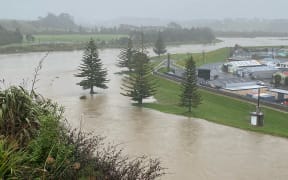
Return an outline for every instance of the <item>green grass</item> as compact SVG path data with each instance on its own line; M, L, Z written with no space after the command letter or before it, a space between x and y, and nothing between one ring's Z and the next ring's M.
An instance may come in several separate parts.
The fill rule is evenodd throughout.
M218 62L222 62L226 60L229 55L229 48L222 48L217 50L209 52L210 53L205 53L205 59L203 58L203 54L201 53L196 53L192 54L194 59L196 63L196 66L200 66L204 64L206 64ZM177 61L177 63L180 65L184 66L186 61L187 57L191 55L187 54L174 54L176 55L172 55L172 59L178 60Z
M102 34L58 34L56 35L35 35L36 42L57 42L76 43L81 43L89 41L90 38L93 38L94 40L105 41L109 41L114 39L118 39L122 37L127 37L127 35L123 35L119 34L120 35Z
M226 48L228 47L224 48L223 48L215 50L205 54L205 61L204 61L202 53L196 53L190 54L186 53L176 54L172 54L170 55L171 59L176 60L176 63L182 66L184 66L186 61L188 58L188 57L192 55L196 64L196 66L200 66L204 64L206 64L218 62L222 62L226 60L229 56L230 48ZM159 59L158 55L157 57L152 57L151 59L155 62L159 62L165 59L167 59L167 55L162 55Z
M55 35L35 35L35 42L31 43L32 42L25 42L16 44L12 44L3 46L0 46L0 54L11 53L37 52L46 51L67 51L83 49L85 47L85 43L89 41L90 37L97 41L109 41L114 39L118 39L121 37L125 37L128 35L122 35L94 34L57 34ZM107 43L103 47L117 47L120 45L114 44Z
M204 90L200 90L203 100L201 105L197 109L193 109L192 113L188 113L187 108L182 107L178 106L179 101L180 89L180 85L168 80L160 78L157 78L159 83L157 94L155 97L157 99L157 103L144 104L145 107L154 109L162 112L185 116L205 119L213 122L247 130L255 131L279 136L288 137L288 113L278 111L267 108L263 108L264 116L264 127L254 127L250 125L250 119L249 113L255 110L255 105L245 102L228 97L219 95L216 95Z

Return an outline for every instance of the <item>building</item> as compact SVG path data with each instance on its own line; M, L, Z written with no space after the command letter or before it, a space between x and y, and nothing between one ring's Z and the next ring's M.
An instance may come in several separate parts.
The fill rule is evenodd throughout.
M260 80L268 79L272 79L273 75L274 74L279 71L278 68L271 66L259 66L255 67L249 67L241 68L237 69L235 74L236 74L241 77L251 77L253 79L262 79Z
M288 61L286 62L282 62L277 64L277 68L278 67L282 69L288 69Z
M236 72L239 68L256 67L263 66L259 61L255 60L247 60L245 61L234 61L226 63L223 64L223 69L226 73L227 72L231 73L236 74Z

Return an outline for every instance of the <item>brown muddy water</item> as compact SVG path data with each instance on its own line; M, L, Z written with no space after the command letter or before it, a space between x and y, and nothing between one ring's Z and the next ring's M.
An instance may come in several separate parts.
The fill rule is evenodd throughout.
M65 116L73 126L79 126L81 118L83 129L94 132L107 137L107 142L113 142L121 145L130 156L145 155L160 158L169 173L161 179L205 180L209 179L248 180L252 179L267 180L275 179L282 180L288 179L288 139L281 138L245 131L208 122L204 120L171 115L148 109L144 109L132 106L129 99L120 95L121 76L115 73L120 71L115 65L119 49L107 49L100 52L100 57L109 71L109 90L98 90L98 94L89 97L85 100L78 99L82 95L87 95L89 91L84 91L76 85L79 80L72 75L76 73L83 52L51 52L44 62L37 85L38 91L45 96L54 100L65 106L66 110ZM39 60L46 53L30 53L26 54L0 55L0 79L5 79L5 84L0 87L16 84L23 84L30 88L33 71ZM198 51L215 49L239 42L255 45L255 39L244 40L226 39L226 44L203 46L195 45L174 47L170 47L172 52ZM278 41L279 44L288 44L288 41ZM261 44L266 40L260 39Z

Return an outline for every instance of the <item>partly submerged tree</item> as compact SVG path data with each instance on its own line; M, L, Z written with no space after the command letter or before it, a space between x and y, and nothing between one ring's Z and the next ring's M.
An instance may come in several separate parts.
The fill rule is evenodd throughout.
M123 82L122 88L125 92L120 94L126 96L131 97L132 100L137 102L140 106L143 102L143 99L155 95L156 91L156 83L151 72L152 70L151 66L149 65L148 58L146 54L141 52L137 52L133 57L135 62L135 68L134 72L131 73L124 77Z
M182 93L180 96L181 97L180 101L180 105L183 106L188 107L189 112L191 112L193 106L193 108L196 108L201 102L201 96L199 92L198 91L197 85L196 66L192 56L187 60L185 67L184 79L181 85L181 89Z
M165 44L161 35L161 32L159 31L157 40L156 40L153 50L160 58L161 53L162 54L163 54L167 52Z
M133 56L135 53L135 49L133 47L133 43L131 38L128 39L128 43L127 47L123 48L120 52L119 56L117 57L119 58L117 66L118 65L120 67L124 67L128 68L130 72L132 71L133 63Z
M107 70L102 67L103 65L98 55L98 50L96 45L93 39L90 39L86 46L82 60L82 63L79 68L79 73L74 76L79 77L85 78L80 82L76 83L84 88L82 89L90 89L90 94L93 94L94 92L93 88L94 86L99 88L106 89L107 88L106 84L108 81L106 78L107 74Z

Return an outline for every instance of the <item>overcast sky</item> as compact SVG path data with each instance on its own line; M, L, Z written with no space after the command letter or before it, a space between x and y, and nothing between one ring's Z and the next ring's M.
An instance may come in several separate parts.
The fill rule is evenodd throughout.
M212 19L235 18L288 18L288 0L0 0L0 19L35 19L40 16L44 16L49 12L57 14L63 12L68 13L75 17L76 20L106 20L127 17L144 17L166 19L184 20L193 19Z

